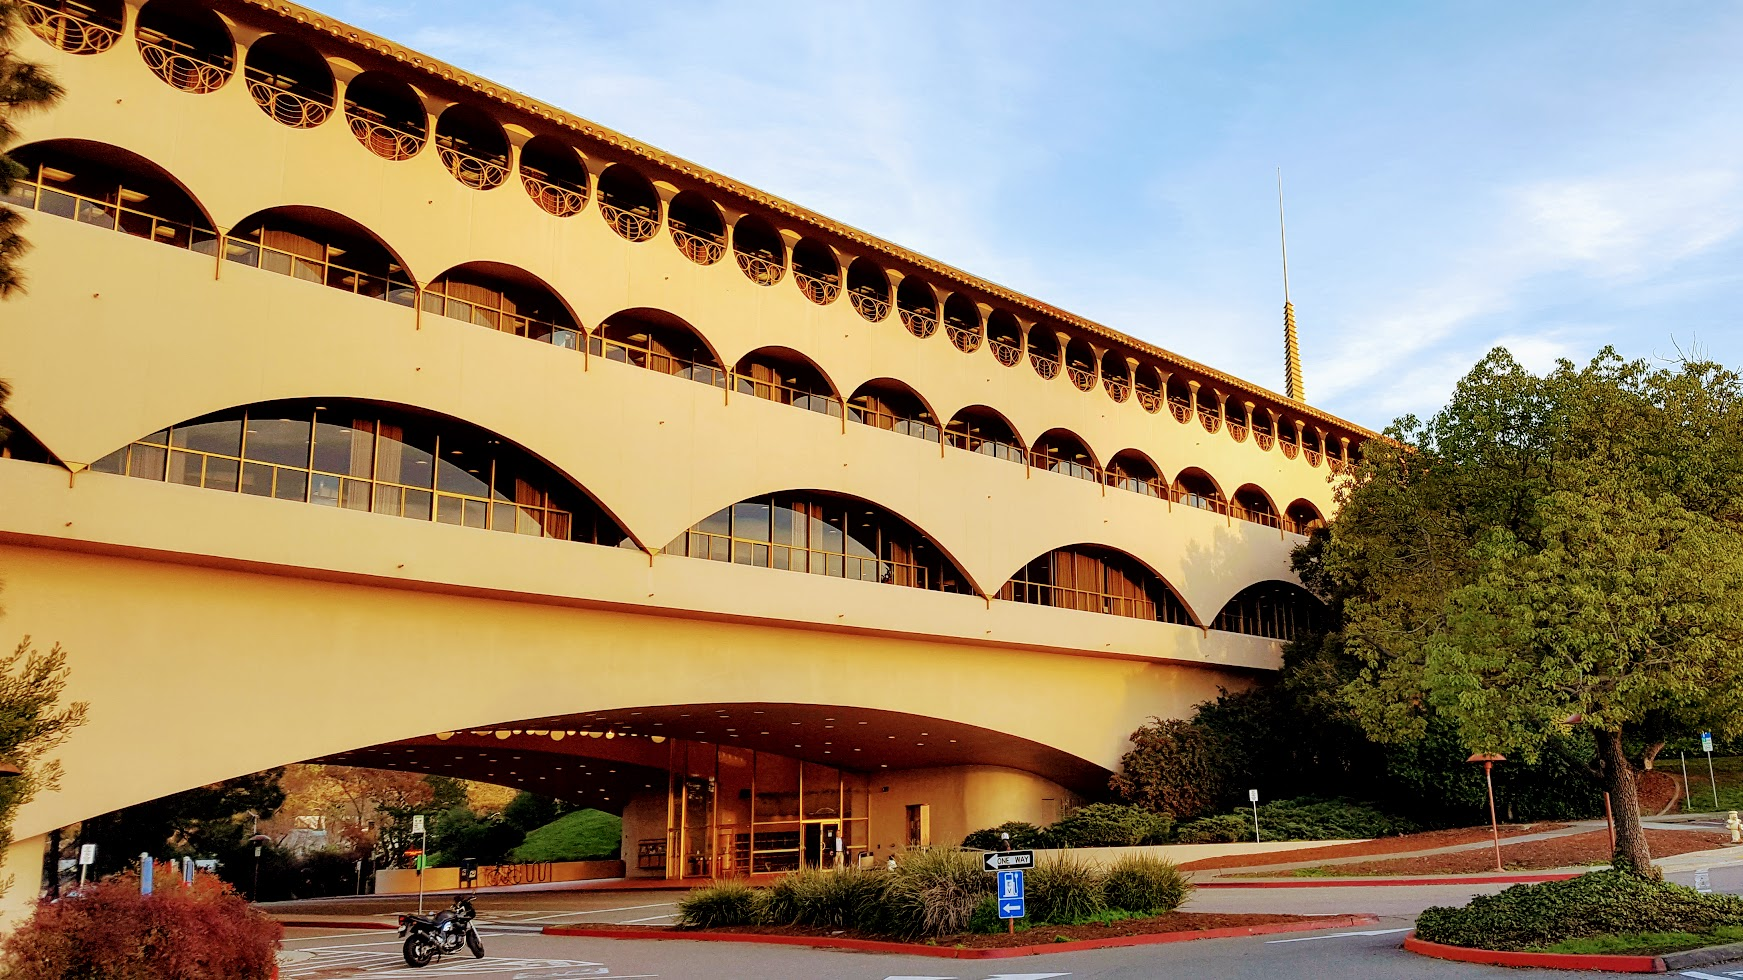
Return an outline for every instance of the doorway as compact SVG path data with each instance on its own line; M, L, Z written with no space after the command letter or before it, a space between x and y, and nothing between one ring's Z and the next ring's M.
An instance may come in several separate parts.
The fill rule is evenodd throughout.
M837 867L840 854L840 821L817 821L805 823L804 843L805 863L809 868L832 869Z

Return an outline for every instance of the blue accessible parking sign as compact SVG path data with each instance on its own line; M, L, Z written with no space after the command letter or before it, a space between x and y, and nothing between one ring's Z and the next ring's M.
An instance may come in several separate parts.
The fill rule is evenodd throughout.
M1024 872L1020 870L1003 870L998 872L997 892L998 914L1001 919L1019 919L1026 915L1025 889Z

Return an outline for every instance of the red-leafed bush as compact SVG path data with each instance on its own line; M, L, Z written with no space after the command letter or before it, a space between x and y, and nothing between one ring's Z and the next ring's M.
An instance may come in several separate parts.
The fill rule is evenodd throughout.
M211 875L198 875L193 886L184 886L168 865L159 868L155 893L141 896L137 873L114 876L55 903L45 903L4 942L2 975L9 980L271 980L282 927L251 907L228 886Z

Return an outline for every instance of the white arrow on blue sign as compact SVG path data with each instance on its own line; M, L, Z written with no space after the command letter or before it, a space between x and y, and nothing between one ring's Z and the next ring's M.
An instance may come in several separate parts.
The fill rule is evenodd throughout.
M997 897L999 917L1003 919L1014 919L1023 918L1026 913L1025 876L1022 870L1002 870L997 873Z

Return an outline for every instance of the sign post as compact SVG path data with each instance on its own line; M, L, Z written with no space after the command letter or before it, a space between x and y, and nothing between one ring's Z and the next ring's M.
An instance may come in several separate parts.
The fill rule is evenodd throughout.
M1719 802L1712 758L1713 748L1713 740L1710 732L1703 732L1701 737L1703 750L1706 754L1709 767L1709 776L1715 811L1719 810Z
M998 870L997 901L999 917L1007 921L1008 932L1014 936L1015 920L1024 917L1026 912L1025 874L1023 870Z
M152 856L148 853L142 852L140 857L141 863L141 895L152 895L154 888L154 862Z
M1710 869L1705 867L1696 869L1694 881L1694 886L1697 891L1703 894L1712 894L1712 889L1710 879Z
M419 886L419 902L418 911L420 915L424 913L425 869L425 856L427 852L427 837L424 814L417 814L412 816L412 833L420 836L420 849L414 858L414 865L417 871Z
M1260 834L1257 810L1257 804L1259 797L1259 793L1257 789L1250 789L1248 793L1249 799L1253 809L1253 818L1255 838L1255 844L1260 843Z
M81 844L79 856L79 886L82 890L86 880L87 869L96 862L97 845L93 843Z
M1683 797L1684 803L1684 812L1688 812L1690 797L1689 781L1686 764L1686 753L1679 750L1679 759L1682 767L1684 787Z

